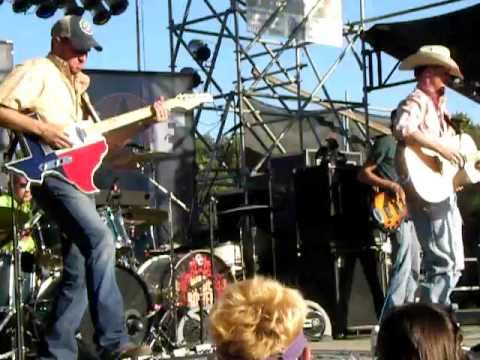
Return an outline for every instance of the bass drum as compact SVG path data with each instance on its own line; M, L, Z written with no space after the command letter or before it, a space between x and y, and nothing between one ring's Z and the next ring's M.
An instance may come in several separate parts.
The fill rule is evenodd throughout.
M116 277L124 303L126 328L131 342L140 345L145 339L150 329L150 320L147 315L152 308L151 300L144 282L132 270L116 265ZM45 331L46 326L52 319L55 298L58 292L61 278L58 272L57 274L49 277L40 287L34 307L35 316L34 327L35 336L40 337ZM94 329L90 313L87 308L77 336L80 339L79 344L80 351L92 355L96 353L96 347L93 340Z
M234 279L229 268L222 259L215 255L213 257L213 268L215 275L213 277L212 264L212 257L209 252L202 250L196 250L178 258L174 263L173 273L177 305L191 309L199 309L201 300L203 308L208 309L213 305L214 299L222 293L227 284L233 282ZM139 274L145 281L156 307L164 306L171 303L172 283L170 280L170 256L166 255L159 255L147 260L138 270Z

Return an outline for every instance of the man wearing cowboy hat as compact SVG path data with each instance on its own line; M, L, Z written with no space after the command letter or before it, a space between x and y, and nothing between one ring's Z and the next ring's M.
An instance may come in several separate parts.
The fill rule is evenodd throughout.
M449 296L458 281L464 266L462 231L462 221L455 194L445 201L438 203L429 203L419 197L413 188L405 170L402 153L405 146L414 147L421 147L433 150L442 157L459 166L463 165L464 159L459 152L445 145L441 140L456 135L449 121L449 116L446 109L445 88L450 76L464 78L456 62L451 58L449 49L439 45L422 46L416 53L404 59L399 66L400 70L413 70L417 81L416 89L404 100L399 104L394 125L394 133L399 141L397 156L397 163L406 190L409 213L413 220L419 241L423 251L423 266L425 273L425 283L420 287L421 301L428 302L450 304Z

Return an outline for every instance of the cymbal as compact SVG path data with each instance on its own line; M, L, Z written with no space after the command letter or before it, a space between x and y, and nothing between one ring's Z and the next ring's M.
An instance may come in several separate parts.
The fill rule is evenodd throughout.
M141 152L128 150L124 150L104 159L106 164L111 167L116 169L120 169L129 170L138 169L142 164L147 163L152 161L168 159L174 156L172 153L164 152Z
M244 205L246 206L242 206L234 208L221 211L218 212L218 215L248 215L255 214L270 210L270 206L268 205Z
M135 222L138 222L138 225L145 224L153 225L157 225L162 223L168 218L168 214L166 210L144 207L131 206L122 210L122 214L124 218L128 221L133 221L135 226Z

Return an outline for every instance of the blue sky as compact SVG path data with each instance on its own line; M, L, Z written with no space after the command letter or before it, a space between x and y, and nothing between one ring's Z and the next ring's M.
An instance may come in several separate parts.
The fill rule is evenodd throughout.
M101 54L94 51L90 54L88 67L94 69L137 70L136 40L136 8L134 0L130 0L130 5L125 13L114 17L105 25L94 28L96 38L105 48ZM13 41L15 51L14 60L16 64L28 58L46 55L50 45L49 28L62 14L58 10L54 17L44 20L35 16L33 9L26 14L14 14L10 2L6 0L0 7L0 39ZM169 36L167 28L167 0L143 0L139 1L143 15L143 46L145 50L141 69L152 71L169 71ZM340 65L326 84L331 96L337 99L348 99L354 101L361 101L362 75L353 57L349 56ZM365 0L367 18L432 3L434 1L406 0ZM370 94L369 99L372 106L390 109L412 89L413 84L386 90L377 91ZM462 111L470 115L476 123L480 123L480 109L479 105L449 90L449 107L451 112ZM225 44L225 53L216 67L217 77L221 77L227 86L233 87L234 61L233 46ZM339 54L341 49L318 45L310 47L312 56L321 72L326 71ZM466 7L478 3L478 1L465 0L453 4L392 19L387 21L405 20L430 16ZM355 21L359 19L360 0L343 0L343 16L345 21ZM207 13L203 0L193 0L191 14L198 15ZM228 6L229 0L210 0L218 10L225 10ZM186 54L182 54L178 62L179 68L191 64ZM175 9L179 15L183 11L186 1L175 0ZM312 89L315 84L306 76L301 84L307 90ZM395 77L402 80L409 74L399 73ZM208 122L203 124L206 130L214 124ZM214 39L206 39L207 43L214 45Z

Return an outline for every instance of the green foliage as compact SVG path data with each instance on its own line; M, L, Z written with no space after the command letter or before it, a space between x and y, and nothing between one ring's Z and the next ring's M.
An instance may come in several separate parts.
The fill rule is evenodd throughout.
M451 118L454 124L458 124L461 130L466 133L470 135L473 139L478 147L480 146L480 126L473 123L472 119L466 113L462 112L459 112L452 114Z
M195 138L196 154L196 160L198 168L197 181L199 194L207 191L217 193L231 190L238 182L238 158L239 140L238 136L223 137L217 146L215 146L215 139L208 134L203 136L203 139L199 138Z

